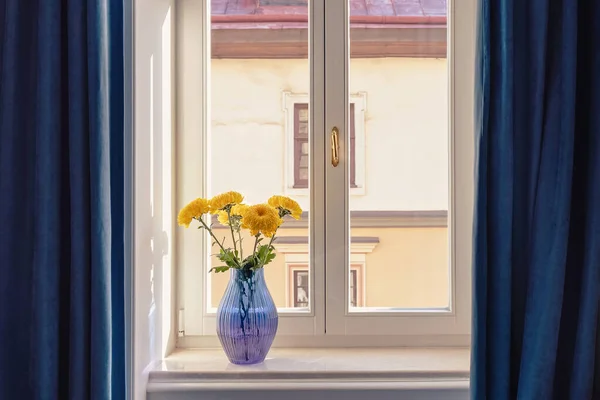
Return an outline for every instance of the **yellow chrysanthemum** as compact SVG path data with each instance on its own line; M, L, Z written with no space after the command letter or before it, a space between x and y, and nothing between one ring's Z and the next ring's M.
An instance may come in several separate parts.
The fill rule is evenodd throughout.
M274 235L278 227L281 225L282 221L278 213L277 209L267 204L258 204L248 207L244 214L242 221L242 227L250 230L251 235L255 236L261 233L266 237L270 237Z
M285 215L291 215L294 219L299 220L302 214L302 210L298 203L294 200L285 196L275 195L268 199L268 204L278 209L281 217Z
M200 218L201 216L209 211L209 203L207 199L201 198L197 198L189 203L184 207L180 211L177 218L178 224L182 226L189 227L191 221L195 218Z
M237 204L232 207L230 212L231 216L234 221L234 226L236 223L236 219L239 223L245 212L249 207L248 205L244 204ZM229 217L227 211L220 211L218 215L218 221L223 225L229 225Z
M240 204L243 200L243 196L237 192L232 191L224 193L214 196L210 201L210 214L216 214L220 211L226 210L227 207L232 207L233 205Z

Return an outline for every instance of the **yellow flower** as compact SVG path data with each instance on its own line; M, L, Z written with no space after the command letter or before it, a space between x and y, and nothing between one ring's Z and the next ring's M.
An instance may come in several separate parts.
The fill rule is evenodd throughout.
M184 207L180 211L177 218L178 224L182 226L189 227L191 221L195 218L200 218L201 216L209 211L209 203L207 199L201 198L197 198L189 203Z
M278 209L280 217L282 217L285 215L291 215L294 219L299 220L302 214L302 210L298 203L294 200L285 196L275 195L268 199L268 204Z
M267 204L258 204L249 207L244 214L242 220L242 227L250 230L251 235L255 236L261 233L266 237L270 237L274 235L278 227L281 225L282 221L278 213L277 209Z
M230 212L232 219L234 222L234 226L239 223L249 206L245 204L237 204L232 207ZM218 214L218 221L223 225L229 225L229 219L227 211L220 211Z
M214 196L210 201L210 214L216 214L224 210L242 202L244 197L238 192L231 191Z

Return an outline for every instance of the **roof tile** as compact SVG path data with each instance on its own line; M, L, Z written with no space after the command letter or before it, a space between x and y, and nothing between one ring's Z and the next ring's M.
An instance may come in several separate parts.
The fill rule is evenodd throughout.
M446 15L446 0L420 0L421 5L425 14L428 15Z
M225 14L229 0L212 0L211 3L211 14L215 15L216 14Z
M348 0L350 1L349 6L350 4L350 14L353 15L367 15L367 7L364 0Z
M351 16L368 15L391 16L441 16L446 15L447 0L349 0L350 10ZM217 15L223 14L230 15L235 15L264 14L273 15L308 14L308 0L211 0L212 14Z
M396 14L400 15L421 16L424 15L423 9L419 0L391 0L394 7Z
M396 15L391 1L387 0L365 0L367 10L369 15L380 15L387 16Z

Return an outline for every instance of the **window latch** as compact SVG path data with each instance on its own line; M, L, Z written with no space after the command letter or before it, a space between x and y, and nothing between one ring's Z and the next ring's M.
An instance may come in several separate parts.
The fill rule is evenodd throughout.
M331 146L332 158L331 162L333 167L337 167L339 163L339 132L338 128L334 126L331 131Z

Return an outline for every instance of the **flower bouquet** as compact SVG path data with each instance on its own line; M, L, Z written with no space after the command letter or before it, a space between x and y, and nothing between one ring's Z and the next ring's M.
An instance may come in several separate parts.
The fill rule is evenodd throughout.
M271 262L276 256L273 244L279 227L283 224L285 216L290 216L295 219L300 219L302 211L297 202L285 196L272 196L267 203L251 205L244 204L242 194L235 192L226 192L209 199L199 198L186 205L178 214L178 224L187 228L194 220L198 222L198 229L205 229L210 235L219 252L215 255L224 264L220 266L212 267L209 272L220 273L230 271L230 279L217 311L217 335L228 358L233 364L253 364L263 362L276 334L278 323L277 309L265 283L263 267ZM226 239L218 240L211 225L204 219L206 214L216 214L219 222L224 226L228 226L231 234L231 246L226 246ZM254 239L252 253L245 256L242 245L242 230L247 230Z

